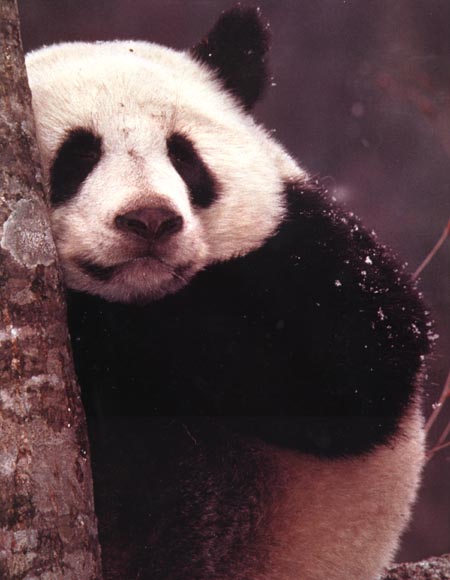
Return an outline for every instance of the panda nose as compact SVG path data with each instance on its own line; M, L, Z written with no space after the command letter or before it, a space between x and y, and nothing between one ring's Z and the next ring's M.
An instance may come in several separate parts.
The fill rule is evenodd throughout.
M158 240L162 238L167 238L179 232L183 227L183 217L172 210L165 207L144 207L116 216L114 222L116 227L120 230L126 233L131 233L150 241Z

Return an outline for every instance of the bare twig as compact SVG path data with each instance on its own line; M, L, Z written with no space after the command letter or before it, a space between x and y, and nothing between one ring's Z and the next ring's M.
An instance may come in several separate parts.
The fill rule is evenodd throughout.
M429 450L426 455L427 460L430 460L435 454L441 450L445 449L450 447L450 441L447 442L441 445L438 445Z
M433 405L433 411L426 423L425 428L426 432L428 433L438 416L442 409L442 407L445 402L450 396L450 372L449 372L438 402ZM439 439L439 443L441 442Z
M431 428L434 423L441 412L445 403L450 397L450 372L449 372L440 396L438 402L433 405L433 411L426 423L425 428L426 432L429 434ZM450 441L446 441L447 438L450 432L450 420L436 442L427 453L427 460L430 460L437 452L446 448L450 447Z
M445 383L438 401L433 406L432 412L425 425L425 429L428 434L442 410L446 401L450 398L450 373L449 371ZM413 280L417 279L421 273L434 257L450 234L450 220L449 220L439 239L432 249L413 274ZM434 446L428 451L427 458L430 459L440 450L450 447L450 441L446 441L448 436L450 433L450 422L449 422L438 438Z
M441 434L437 442L437 445L440 445L444 443L444 442L447 438L450 432L450 420L446 427Z
M449 220L441 236L435 245L423 261L412 275L413 280L416 280L421 273L433 258L448 237L450 233L450 220Z

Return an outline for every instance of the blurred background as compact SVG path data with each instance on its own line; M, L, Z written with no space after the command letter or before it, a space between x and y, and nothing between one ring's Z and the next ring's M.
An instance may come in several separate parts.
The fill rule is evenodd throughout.
M321 175L330 190L353 211L414 271L440 236L450 217L450 2L443 0L261 0L257 4L271 24L273 85L254 113L311 173ZM44 44L74 40L144 39L181 49L192 46L210 29L220 12L233 3L225 0L57 0L19 0L24 48L27 52ZM436 453L425 468L424 483L410 528L404 538L398 561L414 560L450 551L450 452L449 448ZM420 286L436 322L435 334L439 334L425 379L427 415L437 400L450 367L450 244L449 240L421 275ZM450 419L449 409L444 409L430 435L431 446Z

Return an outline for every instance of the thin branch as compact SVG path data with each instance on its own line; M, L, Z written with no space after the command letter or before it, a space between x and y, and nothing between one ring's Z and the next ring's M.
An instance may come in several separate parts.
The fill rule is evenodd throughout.
M446 427L441 434L437 442L437 445L440 445L445 442L447 438L450 433L450 420Z
M428 433L438 416L442 409L442 407L445 402L450 396L450 372L449 372L438 402L433 405L433 411L426 423L425 427L425 431Z
M447 442L441 445L438 445L429 450L426 456L427 460L430 460L435 454L441 450L445 449L450 447L450 441Z
M450 233L450 220L449 220L441 236L435 245L430 252L412 275L413 280L416 280L421 273L433 258L448 237Z

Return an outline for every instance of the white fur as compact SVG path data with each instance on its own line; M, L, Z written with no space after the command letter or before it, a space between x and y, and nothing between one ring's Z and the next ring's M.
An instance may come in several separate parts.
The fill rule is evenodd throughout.
M116 41L105 43L75 43L52 46L27 55L27 64L37 128L38 140L47 179L53 159L69 131L80 127L93 131L103 139L104 155L73 200L53 212L53 227L68 286L116 300L152 297L177 289L180 283L164 265L153 260L132 260L131 248L112 224L116 214L164 199L185 218L185 228L167 247L164 262L172 267L191 264L185 281L207 264L255 249L276 229L284 214L282 192L284 180L306 177L280 145L248 116L225 91L207 68L197 63L187 54L149 43ZM185 184L171 164L166 151L166 139L175 131L189 135L203 159L219 182L220 198L207 209L192 210ZM106 282L94 280L77 266L76 259L91 259L103 267L130 262L113 280Z
M270 558L270 574L258 580L374 580L391 561L398 546L398 540L409 519L412 504L416 496L424 459L424 443L422 415L414 404L403 420L395 440L364 456L332 460L325 460L298 453L275 451L278 492L275 496L271 527L273 549Z

